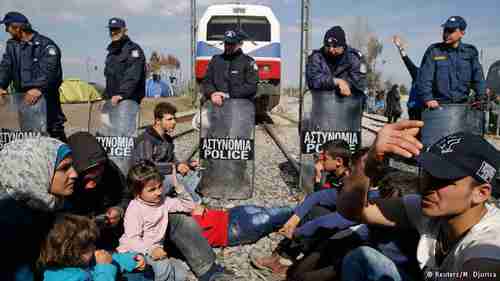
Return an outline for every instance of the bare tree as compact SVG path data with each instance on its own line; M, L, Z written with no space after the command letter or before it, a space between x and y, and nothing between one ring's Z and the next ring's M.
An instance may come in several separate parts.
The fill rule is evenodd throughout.
M407 87L403 84L402 83L399 87L400 93L402 96L406 96L410 94L409 93Z
M353 24L347 27L350 45L364 53L367 51L367 47L369 35L371 32L368 22L367 18L359 16L357 16Z

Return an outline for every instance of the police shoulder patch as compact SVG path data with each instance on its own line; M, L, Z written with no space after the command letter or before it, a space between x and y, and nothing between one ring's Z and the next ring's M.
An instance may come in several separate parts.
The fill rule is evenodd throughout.
M254 60L252 60L250 64L251 64L251 65L255 71L258 71L258 66Z
M131 56L135 58L139 58L140 57L140 53L139 50L135 49L136 50L132 50L131 55Z
M47 47L47 51L49 55L53 56L57 55L57 50L55 46L51 45L50 45L48 46Z
M360 72L364 74L368 73L367 72L367 67L365 63L361 63L360 66Z

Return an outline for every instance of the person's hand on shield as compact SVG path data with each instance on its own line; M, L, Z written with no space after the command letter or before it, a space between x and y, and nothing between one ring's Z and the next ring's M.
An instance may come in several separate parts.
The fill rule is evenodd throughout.
M351 91L348 82L342 79L335 78L334 80L334 84L338 87L342 96L351 96Z
M6 96L8 95L8 92L5 90L1 88L0 89L0 105L5 105L7 102Z
M211 100L214 105L218 106L222 106L225 94L222 92L214 92L211 96Z
M39 99L42 95L42 92L38 89L34 88L27 91L24 97L24 101L26 105L32 105L36 104Z
M430 100L426 102L425 103L426 107L430 109L432 109L439 108L440 106L439 102L436 100Z
M123 99L123 97L119 95L115 95L117 96L113 96L111 99L112 105L115 106Z

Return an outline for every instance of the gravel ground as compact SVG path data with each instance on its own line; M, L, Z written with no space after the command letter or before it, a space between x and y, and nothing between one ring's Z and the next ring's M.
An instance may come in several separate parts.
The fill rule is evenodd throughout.
M306 194L298 189L298 176L290 164L262 127L257 126L256 133L256 175L253 198L246 200L216 200L208 198L204 200L210 207L227 208L245 204L252 204L269 207L286 205L295 206L298 200ZM223 250L215 249L218 259L223 265L232 270L243 280L255 281L260 280L272 280L267 274L256 270L249 264L249 254L264 255L270 254L282 237L274 233L252 245L230 247ZM277 115L272 115L275 124L272 126L279 138L295 159L299 159L299 139L296 125ZM179 159L185 159L198 141L198 133L193 133L176 139L176 153ZM363 145L369 145L373 140L373 134L363 131ZM185 123L178 125L176 130L178 133L190 128L190 124ZM195 280L194 276L190 275L190 280Z
M268 207L275 206L295 206L297 202L295 198L301 194L297 186L297 176L280 151L274 144L273 140L268 136L262 128L257 127L256 134L256 164L254 192L253 198L246 200L217 200L206 198L205 201L210 207L221 208L228 208L240 205L251 204ZM281 239L280 235L274 234L269 235L271 236L261 239L257 244L225 248L224 250L219 249L215 249L219 262L229 269L233 270L241 280L267 280L265 275L252 267L249 262L249 257L250 253L256 253L260 255L269 254ZM195 145L198 141L198 134L194 133L179 138L175 140L176 146L176 153L179 159L185 159L190 153ZM293 128L279 128L280 132L286 132L291 136L293 135ZM181 132L190 127L180 123L177 128L177 132ZM283 141L288 145L292 145L294 137L288 137ZM191 274L190 280L196 280Z

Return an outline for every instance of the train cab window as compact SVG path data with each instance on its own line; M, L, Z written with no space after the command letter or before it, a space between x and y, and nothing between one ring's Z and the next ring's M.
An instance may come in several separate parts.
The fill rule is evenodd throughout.
M264 17L252 17L230 16L213 16L209 21L207 27L207 41L219 41L223 39L224 33L228 30L242 30L250 37L249 40L254 41L271 41L271 26L268 20Z

